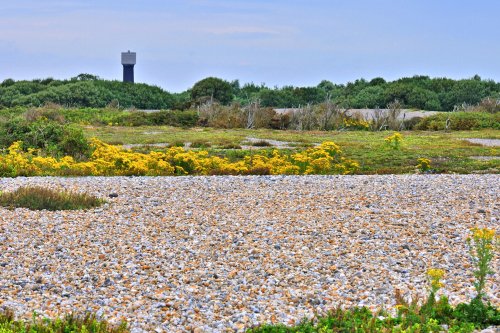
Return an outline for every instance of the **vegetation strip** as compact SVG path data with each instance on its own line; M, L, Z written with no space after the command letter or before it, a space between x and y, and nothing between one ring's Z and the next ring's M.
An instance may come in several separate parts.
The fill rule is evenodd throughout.
M16 207L28 208L34 210L72 210L85 209L97 207L103 204L104 200L88 194L65 191L59 191L47 188L36 186L23 186L11 192L0 192L0 206L11 208L18 208Z

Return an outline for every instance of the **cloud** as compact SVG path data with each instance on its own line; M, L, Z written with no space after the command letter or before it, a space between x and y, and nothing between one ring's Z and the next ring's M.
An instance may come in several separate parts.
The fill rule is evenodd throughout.
M199 30L210 34L221 35L244 35L246 34L263 36L266 35L278 35L282 32L277 29L273 29L264 27L254 26L228 26L222 25L224 26L220 26L210 27L206 29L201 29Z

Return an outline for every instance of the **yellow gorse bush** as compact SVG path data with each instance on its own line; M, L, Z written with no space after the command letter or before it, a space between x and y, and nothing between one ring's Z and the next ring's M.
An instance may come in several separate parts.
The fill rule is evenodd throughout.
M175 175L210 175L281 174L352 174L359 168L359 164L355 161L344 158L340 148L334 142L324 142L319 146L289 155L273 150L269 155L259 154L249 155L238 161L233 162L225 158L211 155L206 151L185 150L181 147L173 147L160 151L154 151L147 154L125 150L118 146L110 145L96 139L92 139L91 144L93 152L88 161L76 161L71 157L67 156L57 159L53 157L42 156L39 151L31 149L23 152L21 141L13 143L4 154L0 154L0 176L37 176L60 175L90 175L103 176L138 175L158 176Z

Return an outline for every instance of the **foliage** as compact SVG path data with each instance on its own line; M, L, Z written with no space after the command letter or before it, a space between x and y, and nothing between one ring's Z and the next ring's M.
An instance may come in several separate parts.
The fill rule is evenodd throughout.
M207 102L217 102L223 105L229 104L233 99L233 88L230 83L224 80L217 78L213 77L209 77L195 83L191 90L191 100L197 104L201 104Z
M0 192L0 205L6 207L11 208L22 207L34 210L73 210L91 208L100 206L104 201L94 196L80 193L64 191L59 191L38 186L29 186L25 187L21 187L12 192Z
M10 107L15 106L41 106L47 103L55 103L69 107L104 107L114 100L120 107L134 107L142 109L169 109L176 103L176 97L158 87L137 83L133 84L116 81L110 81L102 80L89 74L84 74L70 80L59 81L55 80L46 80L18 81L0 86L0 106Z
M438 114L422 118L419 123L415 125L415 129L420 130L443 130L447 129L452 130L472 130L486 128L500 129L500 113L470 112L453 112L446 114Z
M0 333L86 333L124 333L129 332L126 322L122 322L119 326L115 326L111 325L105 321L98 319L94 314L88 314L81 316L70 314L62 318L54 319L41 318L35 312L31 321L27 321L15 320L13 311L8 310L4 310L0 312Z
M43 152L55 156L63 156L67 155L79 159L85 158L89 156L91 151L89 143L85 137L81 128L75 125L62 123L55 113L50 113L36 114L32 113L28 115L31 120L20 118L15 118L4 123L0 123L0 146L7 147L18 141L23 141L25 149L30 149L39 150L39 153Z
M8 153L0 156L0 176L6 177L44 175L147 175L154 176L165 175L254 174L352 174L359 168L359 164L343 157L340 148L332 142L324 142L320 146L292 154L281 153L277 150L268 151L267 153L247 155L236 161L232 162L227 158L212 156L206 151L185 150L181 147L171 147L163 151L153 151L148 154L134 152L121 149L104 143L94 138L91 143L93 152L88 161L77 162L70 156L58 158L38 156L34 150L22 151L22 142L16 142L9 147Z
M211 154L228 157L233 151L217 150L225 146L243 146L248 141L248 137L252 137L265 140L275 140L286 142L297 149L313 146L322 141L333 141L340 145L345 156L355 160L361 165L357 173L364 174L391 174L414 173L417 159L423 157L432 160L432 173L457 173L461 174L476 173L500 173L500 167L500 151L494 147L490 147L469 143L466 138L475 138L496 139L500 138L500 132L496 130L485 129L477 131L430 132L416 131L401 132L404 137L404 149L397 150L387 149L384 139L389 132L331 131L288 131L264 129L228 129L206 128L153 127L149 126L137 127L111 127L84 127L86 137L95 137L107 143L118 144L132 144L147 145L153 143L170 143L179 141L183 147L184 143L199 140L209 141L212 145ZM239 158L252 153L247 150L241 150ZM476 159L475 156L489 156L489 159Z
M0 83L0 107L25 106L41 106L48 102L56 103L68 107L105 107L111 103L123 108L134 107L140 109L188 109L192 106L210 102L217 102L223 105L228 105L235 102L241 105L249 105L254 100L259 100L262 107L283 108L295 108L320 104L330 97L333 103L346 108L367 108L374 109L385 106L397 99L401 102L401 107L439 111L452 111L458 105L467 104L487 112L498 112L498 97L500 93L500 84L490 80L483 80L477 76L468 79L456 80L423 76L406 77L393 81L386 81L382 78L375 78L370 81L360 79L344 84L337 84L324 80L314 87L297 87L288 85L271 88L263 84L246 83L242 85L236 80L229 82L218 78L208 77L194 84L192 88L184 92L172 94L157 87L138 83L133 84L116 81L107 81L90 74L81 74L69 80L39 79L28 81L17 81L7 79Z

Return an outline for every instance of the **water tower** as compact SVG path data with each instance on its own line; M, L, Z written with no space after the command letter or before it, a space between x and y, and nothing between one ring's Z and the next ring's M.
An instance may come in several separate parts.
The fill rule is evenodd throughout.
M122 52L121 55L121 62L123 66L123 82L129 82L134 83L134 66L136 63L136 54L137 53L128 51L129 52Z

